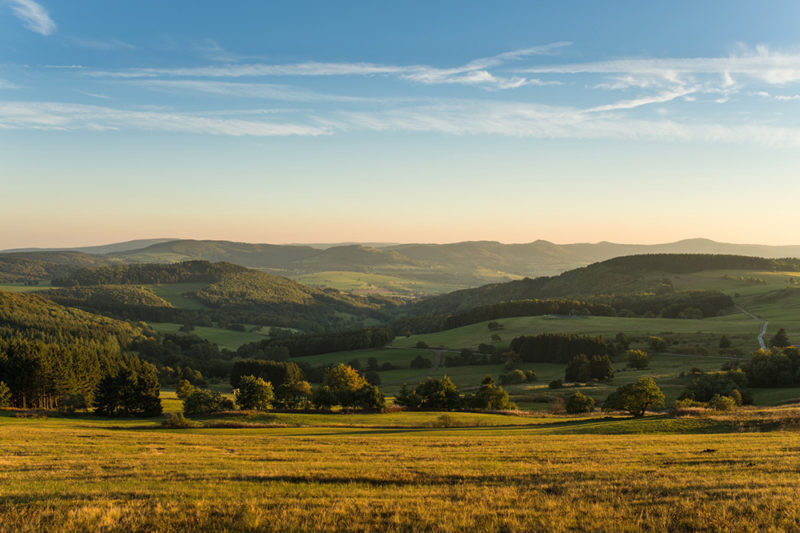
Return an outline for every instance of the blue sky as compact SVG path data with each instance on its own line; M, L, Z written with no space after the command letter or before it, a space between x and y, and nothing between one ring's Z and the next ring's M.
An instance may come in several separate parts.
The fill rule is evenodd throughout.
M659 242L701 236L732 242L798 243L794 200L800 196L800 37L799 2L275 2L0 0L0 183L5 201L0 212L0 247L80 245L159 236L274 242L376 241L439 242L485 239L519 243L543 238L557 242Z

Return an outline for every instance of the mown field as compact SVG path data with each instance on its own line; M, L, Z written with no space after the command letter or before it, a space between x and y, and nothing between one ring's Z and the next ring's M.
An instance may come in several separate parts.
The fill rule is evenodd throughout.
M551 417L528 418L454 413L453 418L471 427L429 427L437 413L401 413L382 415L309 415L304 427L169 430L150 420L26 419L0 415L0 531L356 531L788 531L800 529L800 434L796 431L740 432L732 426L710 420L647 418L643 420Z

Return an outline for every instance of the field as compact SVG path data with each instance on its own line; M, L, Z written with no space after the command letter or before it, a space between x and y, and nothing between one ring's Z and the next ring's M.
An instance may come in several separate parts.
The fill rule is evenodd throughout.
M27 285L23 283L6 283L0 284L0 291L11 292L32 292L44 290L50 288L49 282L41 282L36 285Z
M440 346L456 349L467 348L476 349L480 343L493 344L503 349L515 337L522 335L535 335L543 333L571 333L585 335L602 335L607 338L613 338L619 332L623 332L629 337L645 337L655 335L667 337L674 335L684 341L714 348L723 334L729 337L735 346L749 352L758 349L757 336L761 328L761 322L741 313L720 317L697 319L627 318L615 317L555 317L541 316L508 318L495 320L504 326L502 330L492 332L488 327L488 321L435 333L396 338L393 345L399 347L410 347L421 341L431 346ZM496 332L501 338L501 342L493 342L491 338Z
M331 287L339 290L356 294L381 294L405 297L416 297L422 295L438 294L463 288L463 284L440 282L409 278L397 275L343 271L324 271L304 274L290 277L298 282L315 287Z
M93 419L19 419L6 414L0 417L0 531L228 531L233 530L464 531L599 530L616 531L715 530L726 531L793 530L800 528L800 472L798 458L800 435L795 431L742 433L710 420L647 418L643 420L551 417L529 418L455 413L452 419L469 427L434 428L437 413L401 413L382 415L293 415L299 427L164 430L155 422Z
M197 326L189 333L217 344L222 348L234 350L243 344L260 341L268 338L270 328L251 325L245 325L246 331L236 331L215 327ZM156 331L161 334L168 333L180 333L181 324L149 322L148 324ZM258 328L253 331L253 328Z

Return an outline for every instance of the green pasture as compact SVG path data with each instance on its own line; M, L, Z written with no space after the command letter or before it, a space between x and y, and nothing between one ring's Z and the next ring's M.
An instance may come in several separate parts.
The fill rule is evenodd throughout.
M259 341L268 338L270 327L262 327L255 325L245 325L246 331L236 331L216 327L196 326L189 334L197 336L217 344L222 348L227 348L233 351L243 344ZM169 323L147 322L157 332L163 334L167 333L180 334L181 324ZM254 328L259 328L256 332L250 330Z
M36 285L31 286L23 283L0 283L0 291L11 292L26 292L24 293L40 291L49 289L51 286L49 281L44 281Z
M185 295L189 293L196 293L208 286L208 283L175 283L171 284L147 285L146 287L153 291L157 295L170 303L177 308L193 310L202 310L209 308L196 299Z
M733 345L747 352L758 348L757 337L762 323L739 312L728 316L700 319L628 318L616 317L559 317L537 316L508 318L495 320L504 326L502 330L492 332L488 327L488 321L434 333L399 337L394 340L393 347L411 347L422 341L431 346L441 346L453 349L469 348L476 349L480 343L492 344L504 349L514 337L547 333L569 333L585 335L602 335L607 338L612 338L620 331L630 337L665 336L671 335L696 336L696 341L707 344L723 334L737 342ZM490 339L494 333L501 337L501 342L494 342Z

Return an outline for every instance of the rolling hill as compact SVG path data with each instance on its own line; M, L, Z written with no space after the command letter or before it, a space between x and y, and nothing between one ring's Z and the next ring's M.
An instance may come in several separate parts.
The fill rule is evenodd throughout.
M692 239L657 245L618 244L607 242L594 243L556 244L542 240L521 244L507 244L491 241L473 241L444 244L383 244L372 246L361 244L346 244L325 246L258 244L225 241L152 239L55 252L38 251L34 252L0 253L0 282L39 281L63 276L85 266L133 263L172 263L196 260L231 263L295 278L317 287L325 286L362 293L401 295L405 297L417 297L532 277L551 276L616 257L640 254L683 253L742 255L770 258L800 257L800 246L776 246L722 243L704 239Z
M623 295L662 294L673 292L672 282L665 278L664 274L683 274L708 270L743 269L757 269L771 271L797 271L800 267L800 260L785 260L729 255L689 254L648 254L615 258L566 272L557 276L521 279L505 283L491 284L432 297L407 305L405 312L410 315L439 315L464 312L479 306L491 305L506 301L543 298L557 298L618 297Z

